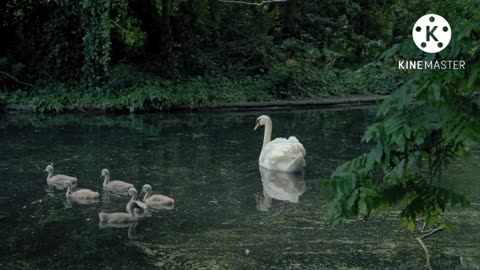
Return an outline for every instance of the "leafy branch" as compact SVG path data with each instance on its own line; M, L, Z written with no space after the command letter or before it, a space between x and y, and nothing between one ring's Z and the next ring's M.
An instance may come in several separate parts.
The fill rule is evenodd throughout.
M468 151L470 144L480 142L480 113L479 98L474 95L465 95L479 90L475 84L464 82L473 82L477 79L480 68L480 51L476 50L474 41L479 38L477 34L480 30L480 24L472 21L464 27L470 31L462 35L456 35L457 39L445 53L450 57L464 59L472 65L468 70L439 72L435 71L420 72L395 92L380 105L377 115L377 122L369 127L362 138L363 142L375 144L370 151L338 167L327 184L332 190L331 196L327 207L327 214L331 223L337 224L348 218L360 215L367 218L373 213L377 214L389 208L401 209L402 226L406 226L412 232L415 228L417 219L424 219L429 227L439 223L444 227L447 223L443 216L446 206L458 205L465 207L469 205L468 200L462 195L436 186L441 180L442 171L457 157ZM402 58L411 58L417 56L417 50L402 44L394 47L396 51L389 51L390 57L403 51Z

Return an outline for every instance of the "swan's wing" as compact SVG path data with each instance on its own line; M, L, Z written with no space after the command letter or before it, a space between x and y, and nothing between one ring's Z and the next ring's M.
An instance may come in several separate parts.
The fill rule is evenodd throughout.
M158 194L154 194L156 195L153 195L149 198L148 199L153 203L163 203L167 204L175 202L174 201L173 199L167 196Z
M116 212L118 213L105 213L101 212L104 214L100 218L102 222L106 222L111 224L114 223L128 223L131 217L130 214L126 213Z
M77 182L77 178L61 174L57 174L59 175L55 175L48 179L48 181L56 183L69 181L73 183L71 184L76 184Z
M115 181L111 181L107 184L107 188L118 190L127 190L132 187L133 187L133 184L128 183L120 180L113 180Z
M268 169L283 171L295 171L301 168L305 165L304 159L305 151L302 144L294 137L290 137L289 139L279 138L276 139L267 144L263 150L260 157L260 165Z
M304 148L302 144L297 140L291 140L292 136L288 140L283 138L278 138L272 141L266 146L264 150L267 155L269 159L277 160L282 159L293 159L297 158L300 154L304 157L306 153Z
M92 200L98 200L99 196L99 193L97 192L92 191L88 189L81 189L72 193L72 197L76 198L74 199Z
M288 139L288 141L292 142L297 148L298 146L298 150L302 152L304 158L306 155L306 150L304 148L303 144L301 143L300 142L295 136L290 136Z

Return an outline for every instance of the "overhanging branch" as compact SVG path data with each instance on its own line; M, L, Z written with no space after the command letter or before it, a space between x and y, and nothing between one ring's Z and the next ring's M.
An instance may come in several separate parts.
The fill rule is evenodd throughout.
M20 84L26 85L32 87L33 87L33 85L22 81L13 76L6 72L0 71L0 75L3 75L7 77Z
M426 267L428 270L432 270L431 264L430 261L431 256L426 246L423 242L423 239L427 238L432 235L440 231L444 230L444 227L442 226L438 227L438 228L427 231L423 231L423 228L422 229L423 232L425 232L425 234L417 237L415 237L422 247L425 253L426 259ZM424 225L423 227L425 227L425 223Z

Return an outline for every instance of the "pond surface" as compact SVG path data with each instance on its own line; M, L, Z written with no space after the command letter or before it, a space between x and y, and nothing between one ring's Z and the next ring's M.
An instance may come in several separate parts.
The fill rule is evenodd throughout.
M0 238L0 269L421 269L424 264L423 251L411 233L401 228L395 212L368 221L352 220L340 227L333 228L325 222L324 208L327 198L323 188L324 181L338 165L364 151L368 146L359 143L365 127L375 119L373 109L353 109L349 110L302 110L286 112L268 112L273 120L273 137L297 136L307 150L305 174L293 177L259 172L258 157L261 149L263 130L252 131L256 119L262 112L130 115L116 116L75 115L47 116L18 114L0 116ZM480 192L479 170L480 150L454 163L443 184L466 194L472 203L469 209L452 209L447 214L453 226L452 231L439 233L425 241L433 256L432 261L434 269L480 269ZM139 191L144 183L152 185L154 192L174 197L175 209L156 211L133 226L122 228L99 228L98 212L123 212L129 197L102 192L102 168L109 168L113 178L131 180ZM80 186L101 192L101 202L92 205L68 204L63 191L48 189L44 168L53 161L56 172L76 176Z

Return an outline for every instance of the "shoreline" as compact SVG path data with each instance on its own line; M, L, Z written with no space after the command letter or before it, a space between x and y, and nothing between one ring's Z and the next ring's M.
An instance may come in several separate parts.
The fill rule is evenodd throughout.
M132 113L155 112L193 112L219 110L233 111L264 110L278 110L288 108L294 108L309 107L322 108L372 104L385 99L389 95L376 95L371 94L367 95L356 95L338 96L314 98L295 100L282 100L266 101L244 102L218 103L213 103L198 105L184 105L180 104L171 106L167 109L149 110L138 110ZM62 113L67 112L128 112L128 110L112 110L95 105L79 107L77 106L67 105L62 108ZM27 104L0 104L0 113L21 112L35 112L35 106Z

